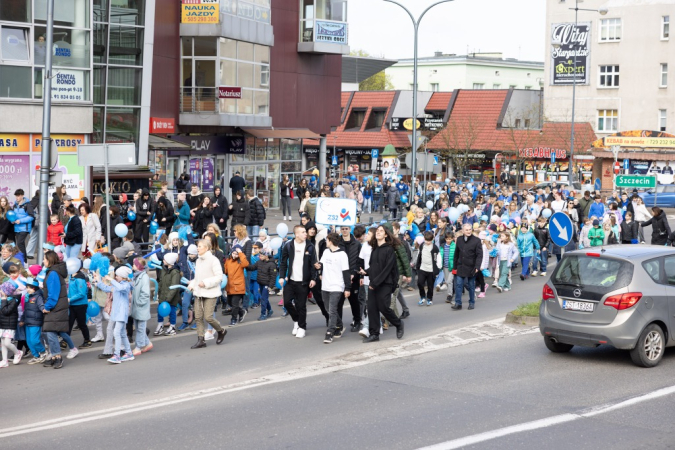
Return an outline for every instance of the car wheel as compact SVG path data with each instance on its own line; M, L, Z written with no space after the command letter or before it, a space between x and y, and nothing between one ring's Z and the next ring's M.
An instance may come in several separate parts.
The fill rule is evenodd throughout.
M649 368L658 365L662 358L665 350L665 337L661 328L655 324L651 324L645 328L638 339L636 346L630 352L632 360L637 366Z
M546 346L551 352L558 353L562 353L569 352L573 348L573 344L566 344L553 341L549 336L545 336L544 341Z

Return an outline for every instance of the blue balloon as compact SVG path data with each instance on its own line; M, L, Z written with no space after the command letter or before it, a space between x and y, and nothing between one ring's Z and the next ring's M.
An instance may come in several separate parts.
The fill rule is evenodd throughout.
M289 230L287 224L282 222L278 224L276 230L279 237L283 239L287 236Z
M374 181L377 182L379 182L379 177L374 177Z
M450 221L455 222L457 221L461 213L460 212L457 208L452 207L448 212L448 219L449 217Z
M133 211L129 211L127 215L128 220L133 221L137 220L136 219L136 213Z
M87 307L87 314L91 317L95 317L99 315L100 311L100 306L94 301L89 301Z
M358 178L354 175L351 175L350 178L351 181L356 181L357 179Z
M317 177L313 176L310 178L311 182L316 182L316 178Z
M406 195L402 195L401 198L401 202L405 204L408 203L408 196Z
M128 234L128 230L127 226L121 223L117 225L116 225L114 229L116 235L120 238L124 238Z
M228 281L228 279L227 275L223 275L223 277L221 283L221 289L225 289L227 285Z
M483 221L488 222L489 220L488 216L487 215L483 215L482 217L481 215L481 221Z
M159 316L166 317L170 314L171 308L168 302L164 301L166 302L161 302L158 306L157 311Z
M11 210L9 210L6 214L6 218L8 221L13 223L14 222L17 220L17 215L15 211Z
M156 234L159 227L158 222L154 220L150 222L149 232L151 236L152 235Z
M548 219L552 215L552 211L549 209L547 208L542 211L542 216Z

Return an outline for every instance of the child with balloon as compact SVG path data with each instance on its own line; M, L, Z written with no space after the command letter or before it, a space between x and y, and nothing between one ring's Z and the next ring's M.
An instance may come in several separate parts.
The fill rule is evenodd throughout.
M131 294L131 287L130 278L132 271L128 266L121 266L116 270L114 279L109 279L110 285L103 283L100 275L97 271L94 275L94 280L98 289L107 293L112 293L112 305L110 315L110 321L114 323L114 355L107 361L112 364L119 364L123 362L135 360L134 358L126 332L126 326L129 315L129 298ZM125 352L124 356L119 356L123 346Z
M91 347L92 344L86 318L88 305L87 296L87 278L81 270L81 261L76 258L71 258L66 261L66 266L69 277L68 289L69 307L69 333L72 337L73 326L76 321L84 339L83 344L79 347L86 348Z
M43 363L46 359L48 354L42 340L42 327L44 320L44 306L45 302L42 290L37 279L33 278L29 278L26 283L27 296L24 303L24 315L23 319L26 329L26 340L33 357L28 363L30 365Z
M164 265L162 269L162 275L159 282L158 297L160 304L167 302L170 308L168 312L163 308L158 310L158 325L153 335L158 336L163 334L168 336L175 335L176 315L178 301L180 297L180 290L170 288L176 285L180 285L181 275L180 271L176 265L178 258L178 253L166 253L163 258ZM167 315L169 316L169 328L164 332L164 320Z

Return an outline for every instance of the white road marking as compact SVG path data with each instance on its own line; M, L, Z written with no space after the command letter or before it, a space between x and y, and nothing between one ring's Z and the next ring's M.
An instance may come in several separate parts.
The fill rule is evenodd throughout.
M367 351L358 351L320 362L316 364L241 382L132 404L62 417L56 419L32 423L0 430L0 439L28 433L32 433L115 417L141 411L150 410L258 387L298 380L341 371L375 363L424 354L438 350L516 336L538 333L538 328L515 328L505 325L502 318L410 341L397 341L396 345L386 347L374 345L369 347Z
M670 395L675 394L675 386L672 386L660 389L616 403L594 407L577 413L571 413L559 415L524 423L485 432L452 440L418 449L419 450L451 450L473 445L509 435L539 429L550 427L564 423L592 417L632 406L641 403Z

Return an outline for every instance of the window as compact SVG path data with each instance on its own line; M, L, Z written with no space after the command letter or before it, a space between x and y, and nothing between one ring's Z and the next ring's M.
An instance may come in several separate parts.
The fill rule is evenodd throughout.
M366 110L352 110L346 125L345 128L346 131L360 131L362 125L365 118Z
M524 119L524 127L527 129L531 128L530 127L530 123L531 123L530 119Z
M493 89L500 89L501 85L502 84L498 84L496 83L494 84L493 85Z
M431 83L431 91L436 92L440 91L439 90L439 83Z
M599 86L608 88L611 87L619 87L619 65L609 65L607 66L600 66L599 75Z
M661 282L661 274L660 276L661 268L661 259L659 258L643 262L642 265L644 269L653 281L660 284Z
M473 83L473 89L484 89L484 83Z
M661 39L664 40L668 40L669 38L669 16L663 16L662 18L662 22Z
M520 128L521 124L521 119L515 119L515 128Z
M380 131L385 120L386 116L386 110L372 110L367 123L366 128L367 131Z
M28 46L28 36L29 32L28 28L24 28L4 26L0 29L0 59L7 61L19 61L28 62L30 59L30 54Z
M0 20L4 21L21 22L30 22L31 18L31 0L2 0L0 3Z
M667 63L663 63L661 64L660 65L660 87L667 87L668 83L668 65Z
M612 19L600 19L600 42L612 42L621 40L622 29L621 18L614 18Z
M614 132L618 130L618 110L598 110L598 114L597 131L602 132L602 131L609 132L609 131Z
M32 80L32 68L24 66L14 66L0 65L0 97L15 98L32 98L31 86Z
M665 132L666 131L667 123L667 110L665 109L660 109L659 112L659 116L658 121L659 131Z
M675 286L675 257L671 256L664 257L664 264L665 280L667 285Z

